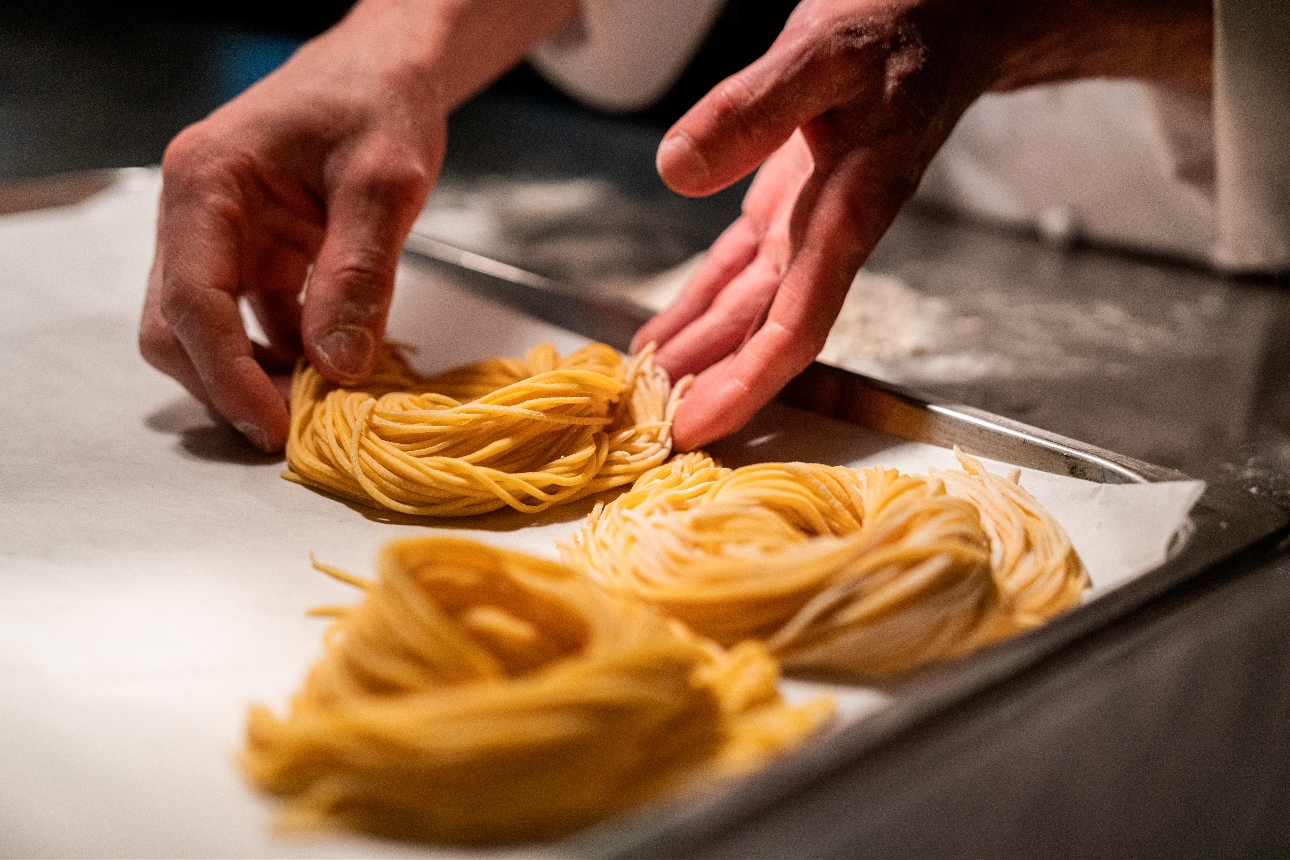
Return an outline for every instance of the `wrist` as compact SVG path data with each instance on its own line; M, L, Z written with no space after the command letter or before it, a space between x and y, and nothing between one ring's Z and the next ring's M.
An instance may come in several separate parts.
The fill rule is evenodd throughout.
M556 34L575 18L579 0L361 0L335 30L362 31L373 48L391 61L387 72L393 86L432 87L448 113L525 59L537 43Z
M1051 4L1006 1L992 6L993 20L1000 43L991 89L1005 91L1034 85L1094 77L1131 78L1167 84L1206 95L1210 87L1212 59L1212 10L1209 0L1135 0L1109 3L1102 0L1072 0Z

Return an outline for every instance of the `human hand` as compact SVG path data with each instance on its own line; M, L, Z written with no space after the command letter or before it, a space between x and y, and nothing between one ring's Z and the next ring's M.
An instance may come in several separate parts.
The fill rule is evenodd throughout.
M224 416L259 449L281 450L290 428L283 387L294 360L302 351L324 376L343 385L360 381L371 372L384 331L401 247L439 172L444 151L447 111L520 60L535 42L558 29L573 15L577 0L364 0L335 28L303 46L285 65L206 119L180 133L164 157L157 244L138 340L144 358ZM257 318L268 342L254 344L244 328L238 302L243 298Z
M718 240L675 302L639 331L634 346L658 342L657 360L673 375L699 374L673 425L676 448L690 450L738 429L819 353L856 272L916 187L924 170L966 108L984 91L1092 75L1136 76L1197 88L1208 75L1209 6L1196 0L1143 0L1130 4L1087 0L1037 5L1015 0L981 3L968 0L802 0L768 54L714 89L671 128L659 149L658 166L662 178L677 192L695 197L717 191L762 166L744 201L743 214ZM763 326L747 337L773 298Z
M337 381L355 381L370 372L382 334L400 248L439 170L445 139L445 109L435 82L408 73L386 29L366 20L363 27L341 27L304 46L279 70L175 139L165 154L156 251L140 331L140 348L146 359L227 418L262 450L280 450L289 431L286 403L266 371L288 372L300 351ZM267 336L267 344L253 344L244 328L237 302L244 297Z

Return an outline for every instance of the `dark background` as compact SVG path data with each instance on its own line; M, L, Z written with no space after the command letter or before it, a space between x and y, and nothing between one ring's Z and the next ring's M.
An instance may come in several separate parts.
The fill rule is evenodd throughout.
M173 3L110 3L9 0L0 6L0 180L107 167L143 166L158 163L168 141L183 127L201 118L280 64L302 40L326 28L343 14L348 4L323 0L311 4L198 2L185 4L180 12Z
M84 0L12 0L0 5L0 181L98 168L159 164L166 143L183 127L202 118L282 63L300 43L339 22L351 4L345 0L320 0L310 3L205 0L181 5L159 2L107 3ZM713 85L759 57L775 38L797 0L731 0L717 20L707 40L676 85L654 107L628 119L661 131ZM557 109L595 116L548 87L528 67L520 67L500 81L492 91L544 102Z

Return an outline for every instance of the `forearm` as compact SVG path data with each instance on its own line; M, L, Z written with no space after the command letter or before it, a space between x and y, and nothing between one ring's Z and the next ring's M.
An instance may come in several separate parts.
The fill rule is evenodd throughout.
M575 18L579 0L360 0L342 22L317 41L323 44L357 39L368 45L380 44L382 56L398 58L397 68L391 71L391 86L422 87L432 82L447 110L455 108L522 61L537 43L558 33Z
M1211 87L1213 47L1213 14L1210 0L1131 0L1117 3L1104 0L1065 0L1059 4L1006 1L994 4L993 20L1003 23L1009 44L998 52L1001 57L992 90L1012 90L1032 85L1093 77L1130 78L1167 84L1206 96Z

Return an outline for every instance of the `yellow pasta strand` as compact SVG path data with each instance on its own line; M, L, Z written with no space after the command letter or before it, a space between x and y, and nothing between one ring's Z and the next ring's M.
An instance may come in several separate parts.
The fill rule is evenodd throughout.
M802 463L757 464L730 471L702 453L691 453L642 475L630 490L607 505L597 507L582 530L560 545L562 560L621 594L645 601L725 645L751 638L763 641L788 670L820 671L858 678L888 675L960 655L1034 624L1075 603L1088 580L1061 528L1017 484L986 473L974 459L961 457L967 471L914 477L883 468L854 469Z
M361 503L414 515L459 517L508 507L531 513L633 482L640 474L664 462L671 451L671 421L684 386L671 387L666 372L654 364L652 347L633 358L627 367L611 347L594 343L562 359L549 344L533 348L524 359L496 358L427 378L414 373L395 346L385 346L370 381L353 389L334 386L302 360L292 381L290 432L287 445L287 478Z
M243 769L257 785L286 799L280 821L289 828L340 824L387 835L457 843L509 842L559 836L666 792L751 768L815 730L833 712L827 700L792 709L782 702L776 689L778 667L759 644L747 642L727 651L642 604L618 600L562 565L454 538L428 537L391 542L380 554L378 581L365 584L365 600L350 610L328 610L339 617L325 639L325 651L282 721L261 706L251 709Z

